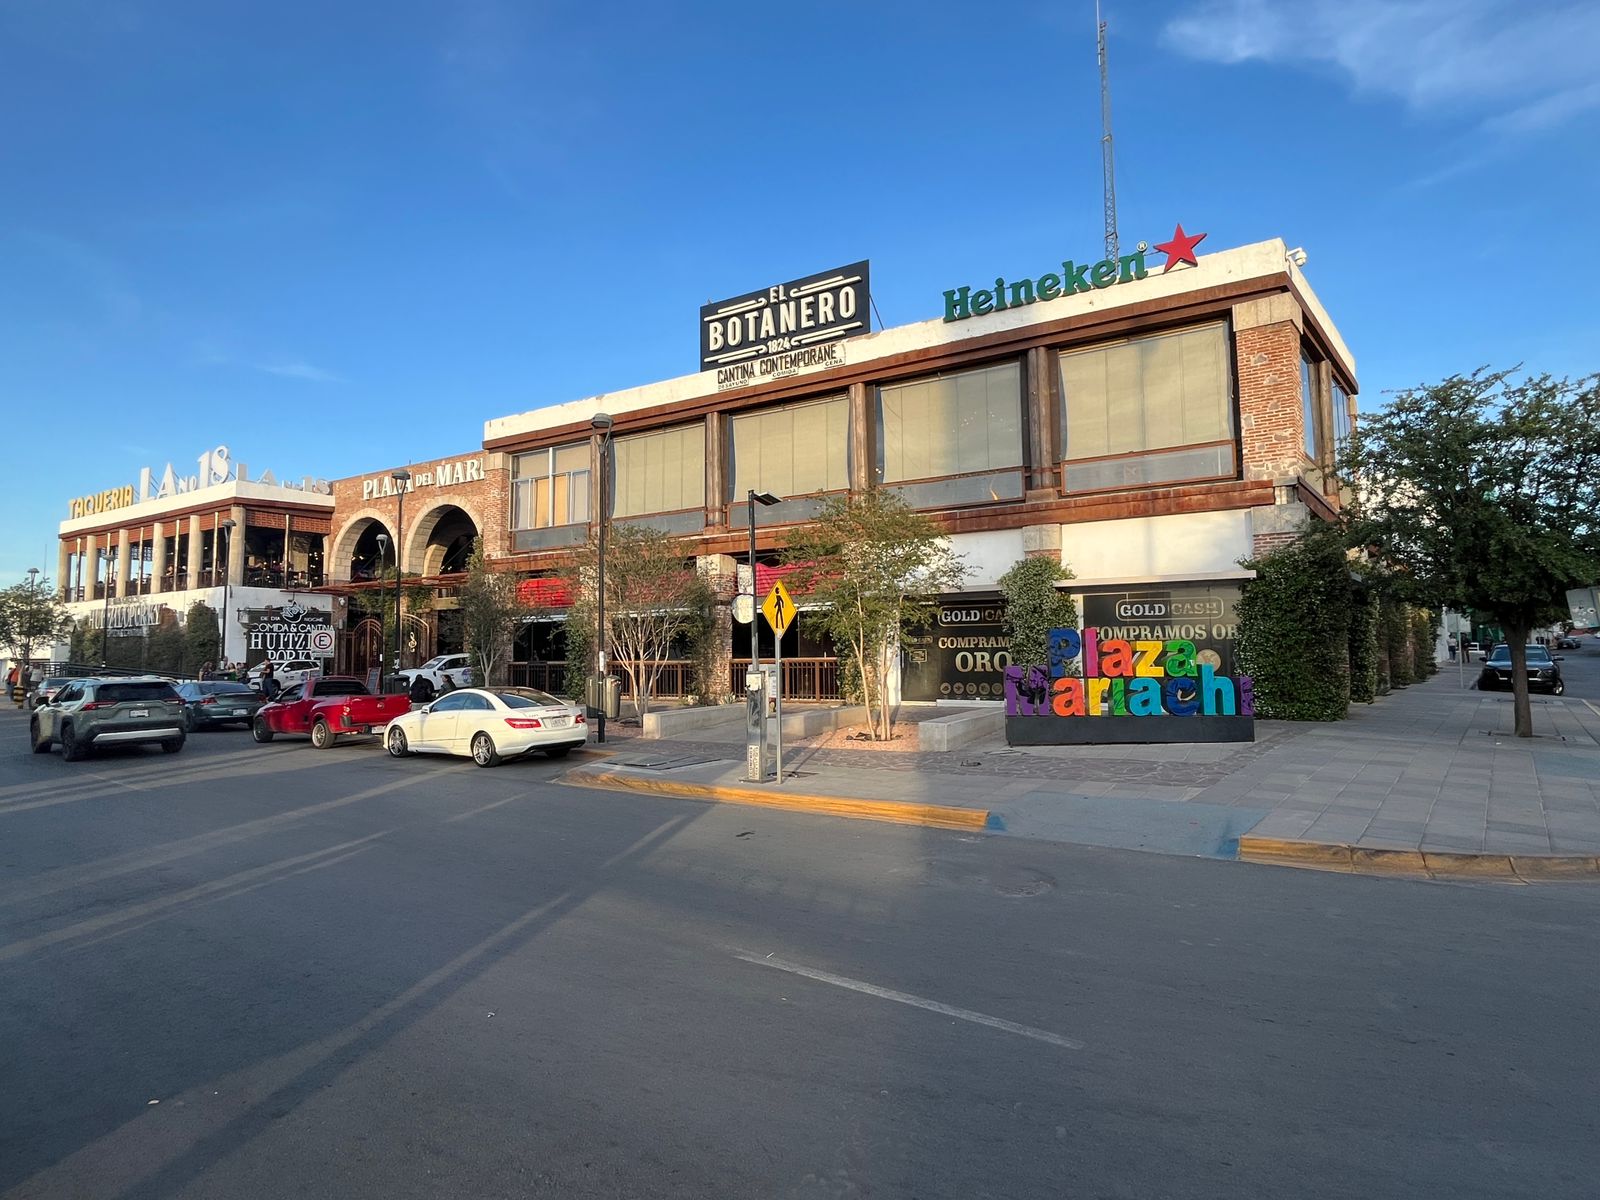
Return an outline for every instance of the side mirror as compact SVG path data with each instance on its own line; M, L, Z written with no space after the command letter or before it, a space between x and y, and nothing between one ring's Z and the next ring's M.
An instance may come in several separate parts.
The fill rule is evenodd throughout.
M419 710L419 713L425 715L431 712L432 706L430 705L425 705Z

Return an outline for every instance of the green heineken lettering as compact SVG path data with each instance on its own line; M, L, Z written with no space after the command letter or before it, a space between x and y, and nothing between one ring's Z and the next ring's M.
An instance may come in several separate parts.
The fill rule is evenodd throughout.
M945 308L944 321L951 322L1101 289L1147 278L1145 250L1080 265L1073 260L1063 260L1061 273L1047 272L1034 279L1022 279L1008 283L1004 277L995 277L993 291L965 286L944 292Z

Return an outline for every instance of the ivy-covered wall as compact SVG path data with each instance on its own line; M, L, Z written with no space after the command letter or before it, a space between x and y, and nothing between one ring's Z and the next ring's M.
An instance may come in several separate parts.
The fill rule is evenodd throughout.
M1378 596L1370 590L1362 590L1352 597L1349 642L1349 658L1351 701L1359 703L1372 703L1379 693L1379 634L1380 604Z
M1237 649L1242 671L1253 679L1256 712L1259 717L1306 720L1337 720L1345 717L1351 695L1350 654L1353 596L1348 560L1336 529L1316 527L1300 539L1262 557L1243 561L1257 576L1242 586Z
M1381 604L1381 624L1380 635L1386 648L1389 674L1388 683L1391 688L1404 687L1416 682L1415 657L1411 642L1411 624L1408 613L1408 606L1394 597L1385 597Z

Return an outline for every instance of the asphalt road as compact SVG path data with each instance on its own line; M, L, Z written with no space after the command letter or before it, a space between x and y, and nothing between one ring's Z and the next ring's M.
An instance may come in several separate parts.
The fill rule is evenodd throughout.
M1594 1032L1600 889L1415 883L1099 850L562 788L555 764L532 760L483 772L462 760L390 760L373 746L254 745L244 733L197 734L178 759L134 750L76 765L28 754L20 719L0 715L0 1194L35 1197L1064 1197L1592 1197L1600 1170L1600 1055Z

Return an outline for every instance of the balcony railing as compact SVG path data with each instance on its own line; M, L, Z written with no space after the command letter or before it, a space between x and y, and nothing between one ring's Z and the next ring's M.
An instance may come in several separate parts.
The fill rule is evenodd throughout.
M799 658L784 660L782 664L782 686L784 698L794 700L838 700L842 698L839 688L839 662L833 658ZM729 687L734 694L741 695L745 692L745 677L749 669L751 659L733 659L730 665Z

